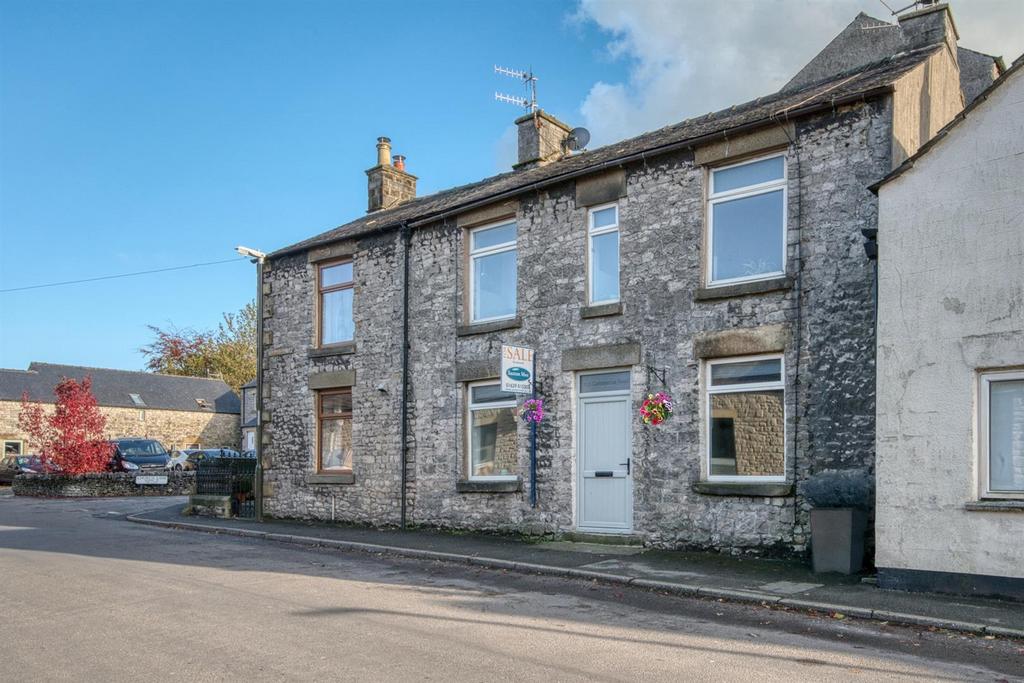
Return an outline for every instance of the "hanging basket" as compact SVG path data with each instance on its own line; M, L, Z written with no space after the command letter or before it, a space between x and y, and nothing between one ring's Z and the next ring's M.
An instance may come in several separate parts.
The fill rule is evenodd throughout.
M525 400L520 410L519 414L522 420L527 423L538 424L544 419L544 408L543 399L539 398L530 398Z
M646 425L652 425L657 426L669 419L673 413L674 403L670 395L664 392L659 392L655 394L649 394L642 404L639 410L639 414L642 422Z

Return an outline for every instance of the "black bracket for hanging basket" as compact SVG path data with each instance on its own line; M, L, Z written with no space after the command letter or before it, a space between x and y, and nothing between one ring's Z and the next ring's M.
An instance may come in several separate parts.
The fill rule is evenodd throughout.
M650 385L652 375L659 380L662 387L667 387L667 368L663 367L659 368L651 366L646 366L647 376L647 384Z

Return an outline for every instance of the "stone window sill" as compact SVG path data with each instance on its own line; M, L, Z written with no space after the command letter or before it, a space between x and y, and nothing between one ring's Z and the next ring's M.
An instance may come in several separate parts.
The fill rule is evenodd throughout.
M711 301L726 298L763 294L776 291L790 290L794 284L792 278L786 276L767 280L749 282L713 287L698 288L694 293L694 301Z
M459 480L456 485L457 492L462 493L514 493L521 490L521 479L517 479L511 480Z
M308 358L321 358L342 355L350 355L356 353L356 346L354 342L346 342L340 344L316 348L308 348L307 355Z
M787 497L793 494L793 485L785 482L771 483L717 482L702 481L694 483L693 490L701 495L726 496L772 497Z
M517 316L515 318L457 326L457 336L468 336L495 332L504 330L520 328L522 325L522 321L521 317Z
M970 511L987 512L1013 512L1024 513L1024 500L982 500L968 503L964 506L966 510Z
M603 317L622 314L623 308L621 302L612 303L588 306L583 307L580 311L580 318L585 319Z
M311 474L307 476L307 484L327 484L350 485L355 483L355 478L353 473L342 473L332 474L320 473L318 474Z

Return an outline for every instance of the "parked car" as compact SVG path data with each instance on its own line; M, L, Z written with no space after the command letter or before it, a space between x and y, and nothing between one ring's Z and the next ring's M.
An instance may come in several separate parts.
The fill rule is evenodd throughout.
M190 458L190 454L186 451L176 450L171 452L166 468L170 470L181 471L187 471L195 469L195 463Z
M42 462L38 456L24 455L20 456L7 456L0 460L0 483L7 484L11 484L14 478L17 474L28 473L38 473L43 471L43 466Z
M153 439L135 438L124 438L110 441L115 448L110 465L112 471L128 472L151 471L159 469L165 469L171 457L161 443Z

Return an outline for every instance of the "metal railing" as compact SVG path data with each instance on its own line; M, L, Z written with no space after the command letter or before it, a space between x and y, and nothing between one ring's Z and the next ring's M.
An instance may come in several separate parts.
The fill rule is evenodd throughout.
M256 465L255 459L232 458L205 458L197 464L195 490L197 495L226 495L231 497L232 512L235 516L250 518L255 517L255 503L254 488Z

